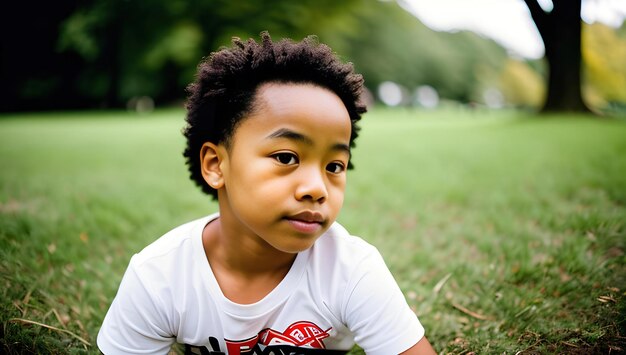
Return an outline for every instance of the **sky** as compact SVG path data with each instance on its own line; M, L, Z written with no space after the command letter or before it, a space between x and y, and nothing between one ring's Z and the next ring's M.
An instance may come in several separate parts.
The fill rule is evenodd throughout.
M471 30L498 42L510 51L512 55L528 58L541 58L544 53L543 43L526 6L523 0L402 0L424 24L435 30L442 31ZM582 17L585 22L592 23L598 21L613 27L619 27L626 17L626 0L582 0ZM551 0L539 0L541 6L548 12L552 5Z

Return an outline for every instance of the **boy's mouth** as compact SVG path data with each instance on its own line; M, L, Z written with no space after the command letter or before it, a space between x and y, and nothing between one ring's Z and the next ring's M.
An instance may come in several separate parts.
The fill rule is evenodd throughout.
M308 211L304 211L287 217L285 218L288 223L297 231L301 233L308 234L312 234L320 232L326 222L325 218L322 214L318 212Z
M294 215L288 216L287 219L290 220L299 221L307 223L317 223L321 224L325 222L325 218L324 217L320 212L310 211L304 211Z

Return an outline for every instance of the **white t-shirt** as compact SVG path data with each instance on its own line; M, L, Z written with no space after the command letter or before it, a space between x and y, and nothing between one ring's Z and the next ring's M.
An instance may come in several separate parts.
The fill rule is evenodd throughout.
M357 237L351 235L337 222L307 250L298 254L290 270L277 287L261 300L253 304L236 304L223 295L209 265L202 245L202 232L207 223L219 216L215 214L175 228L132 257L117 294L105 318L97 339L98 346L104 354L125 354L129 353L166 354L174 342L185 344L187 352L201 354L318 354L320 349L349 351L356 342L368 354L398 354L416 344L424 335L424 329L411 309L376 248Z

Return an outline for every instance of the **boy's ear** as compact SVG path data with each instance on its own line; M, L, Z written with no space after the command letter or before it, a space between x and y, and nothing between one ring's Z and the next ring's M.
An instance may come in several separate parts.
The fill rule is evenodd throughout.
M224 183L221 168L222 157L223 151L218 146L211 142L205 142L201 148L200 152L201 168L202 175L207 184L216 190L222 187Z

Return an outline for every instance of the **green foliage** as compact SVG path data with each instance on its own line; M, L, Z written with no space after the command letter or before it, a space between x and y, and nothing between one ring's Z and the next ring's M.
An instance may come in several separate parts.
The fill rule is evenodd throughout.
M78 11L65 20L61 27L57 45L58 51L68 51L72 50L76 52L88 62L93 61L100 54L97 40L91 34L94 28L99 24L100 20L96 11L85 12L83 11Z
M375 110L366 116L353 158L357 169L349 173L346 201L339 219L352 233L362 236L380 249L410 303L420 317L435 348L444 353L608 353L624 347L626 215L626 125L622 121L592 120L585 117L554 116L544 121L522 113L477 111L399 111ZM176 225L215 211L217 207L188 180L181 153L184 145L181 133L183 111L158 111L151 114L109 113L33 114L0 117L0 272L0 343L5 353L96 353L95 340L100 323L116 291L130 256Z
M508 103L517 107L524 107L537 109L542 105L545 95L545 85L544 80L528 63L521 61L509 59L506 64L499 77L499 85Z
M584 25L582 43L586 84L586 92L588 100L597 107L601 107L611 102L626 102L626 38L620 38L615 30L603 24L596 23L592 25Z
M335 28L323 29L320 35L321 40L328 42L334 49L355 63L356 70L363 74L366 80L366 84L373 92L382 81L393 81L402 85L412 92L419 85L429 85L435 87L442 97L467 102L474 100L482 95L480 91L484 85L489 73L498 73L504 62L506 55L503 49L493 41L487 40L469 32L448 33L432 31L395 2L371 1L361 0L360 5L350 12L343 15L342 23L353 30L331 35Z
M185 86L192 81L198 62L220 46L229 45L232 36L255 37L263 30L269 30L275 37L303 37L329 25L334 19L333 13L346 11L354 1L294 1L276 0L271 2L257 1L235 2L222 0L202 1L177 1L155 2L98 0L84 4L62 23L58 44L59 50L78 53L86 63L95 63L98 70L94 72L89 65L79 69L79 76L89 78L84 82L101 81L116 101L108 104L118 105L135 96L149 95L159 100L183 99ZM105 95L102 91L90 89L86 84L80 88L96 97Z
M308 35L316 35L344 58L353 62L364 75L369 88L374 91L381 82L389 80L403 84L410 92L419 85L428 84L438 89L442 97L464 101L480 100L481 92L498 73L503 64L506 52L495 43L468 32L440 33L431 30L393 1L364 0L246 1L209 0L205 1L153 1L95 0L66 6L68 13L46 28L53 38L51 49L28 52L18 49L19 41L7 46L7 51L13 53L10 61L6 61L7 87L15 87L0 108L33 109L33 102L45 108L93 106L121 107L132 98L146 95L154 98L157 104L176 102L185 97L184 87L193 80L197 62L222 46L230 45L232 37L257 38L261 31L268 30L274 38L288 37L298 41ZM36 67L43 72L33 73L34 59L20 61L22 55L34 56L35 52L41 63ZM32 22L49 23L50 19L43 14L35 13Z
M545 84L539 84L538 79L547 77L542 60L521 62L508 58L504 49L494 42L470 32L447 33L432 31L402 7L403 1L355 0L251 1L206 0L138 1L114 0L94 0L75 3L40 4L37 11L30 11L28 3L20 4L22 11L8 19L8 27L17 27L29 22L31 31L7 39L4 48L10 55L2 60L2 80L5 86L0 103L0 110L25 110L59 108L122 107L135 97L150 96L160 105L180 102L184 98L186 85L192 81L199 61L220 47L229 45L233 36L258 38L260 31L269 30L274 38L289 37L297 41L310 34L317 35L345 59L355 63L356 70L364 74L368 88L374 92L382 81L393 81L405 87L410 96L417 86L428 85L436 88L441 98L482 104L485 90L497 89L502 92L508 103L515 106L536 107L542 102ZM625 104L624 27L615 30L599 24L583 26L584 94L589 104L599 110L623 114ZM28 13L28 21L19 17L19 13Z

